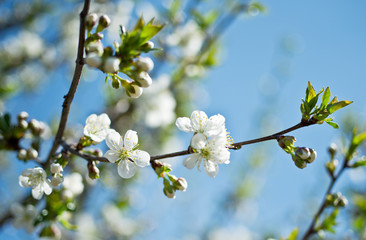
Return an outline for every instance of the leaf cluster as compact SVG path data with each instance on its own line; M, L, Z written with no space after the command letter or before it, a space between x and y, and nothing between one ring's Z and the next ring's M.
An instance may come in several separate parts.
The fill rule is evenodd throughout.
M341 100L343 101L338 101L337 97L335 97L331 100L331 93L329 87L327 87L324 92L323 88L317 93L309 80L308 85L306 91L306 95L305 99L302 99L302 103L300 108L302 115L302 121L304 122L309 121L321 124L325 122L334 128L339 128L338 124L334 122L332 117L329 116L336 111L352 103L354 101ZM323 93L321 100L320 105L317 105L319 98L322 93Z

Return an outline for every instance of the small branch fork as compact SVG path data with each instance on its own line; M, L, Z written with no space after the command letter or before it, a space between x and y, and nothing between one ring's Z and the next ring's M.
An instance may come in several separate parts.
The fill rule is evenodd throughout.
M230 149L235 150L239 150L242 146L271 140L275 140L279 137L285 134L293 131L297 129L315 124L315 122L310 120L301 122L289 128L271 135L265 137L244 141L231 144ZM88 154L83 153L79 151L74 147L70 145L63 141L60 141L60 143L63 147L63 148L71 153L76 155L88 161L92 161L109 162L107 158L103 157L99 157ZM162 159L174 157L187 155L193 153L192 149L190 147L186 150L180 151L161 155L151 156L149 161L152 163L157 160Z
M70 109L71 104L78 86L84 64L83 60L84 52L85 38L86 28L85 23L85 19L88 14L90 5L90 0L85 0L83 9L80 14L80 22L79 39L77 55L76 64L72 81L70 88L68 92L64 97L65 98L62 107L63 107L58 129L51 149L46 160L42 165L46 168L50 165L52 160L52 156L56 153L58 147L62 139L66 126Z

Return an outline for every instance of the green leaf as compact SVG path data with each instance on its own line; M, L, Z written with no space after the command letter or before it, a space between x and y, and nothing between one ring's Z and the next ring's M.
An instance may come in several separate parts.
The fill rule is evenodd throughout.
M336 224L336 220L338 213L338 208L334 208L333 212L324 218L323 222L316 228L317 233L320 230L329 231L327 232L335 233L334 227Z
M58 221L67 229L70 230L77 230L78 228L77 226L70 223L66 220L64 219L62 219Z
M310 81L308 82L308 86L306 90L306 96L305 100L307 103L316 96L316 94L315 90Z
M327 87L323 94L322 99L322 103L320 109L324 109L327 105L330 99L331 93L329 87Z
M352 168L356 168L362 166L366 166L366 159L365 158L360 160L359 160L352 164L351 166Z
M364 133L361 133L356 136L352 139L352 144L357 145L357 146L361 144L362 142L366 140L366 132L362 132Z
M288 240L296 240L298 236L299 229L297 228L295 228L291 233L287 239Z
M337 123L330 121L324 121L331 126L336 129L339 129L339 125Z
M319 95L323 92L324 89L323 89L311 99L310 100L308 104L310 109L310 111L315 107L318 100Z
M330 114L331 114L336 111L352 103L354 101L349 101L343 100L345 101L341 101L329 104L326 109L329 113Z

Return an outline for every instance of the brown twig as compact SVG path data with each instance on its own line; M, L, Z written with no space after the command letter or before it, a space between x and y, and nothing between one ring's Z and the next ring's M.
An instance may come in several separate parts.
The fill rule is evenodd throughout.
M303 121L289 128L274 134L264 137L245 141L236 143L234 143L228 148L231 149L236 150L240 149L241 146L246 145L257 143L270 140L274 140L278 138L280 136L300 128L315 124L311 119L307 121ZM63 141L59 143L68 151L88 161L94 161L109 162L107 158L103 157L99 157L83 153L79 151L75 148ZM187 155L193 153L191 149L190 148L187 150L185 150L171 153L153 156L150 157L150 162L152 162L156 160L168 158L172 157L181 156Z
M85 18L89 11L90 4L90 0L85 0L83 9L80 14L80 22L79 39L77 55L76 64L72 81L70 88L68 92L64 97L64 102L62 106L63 107L58 129L52 147L46 160L42 165L46 168L50 165L53 156L57 150L64 133L66 126L70 109L71 104L78 86L84 64L83 59L84 54L85 36L86 29L85 24Z

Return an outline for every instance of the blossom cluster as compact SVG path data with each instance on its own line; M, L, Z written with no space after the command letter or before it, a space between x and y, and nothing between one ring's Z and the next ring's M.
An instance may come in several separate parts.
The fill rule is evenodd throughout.
M218 164L229 164L230 153L228 148L230 144L228 140L225 125L225 118L219 114L212 116L209 119L204 111L193 111L190 118L185 117L181 117L176 120L176 126L181 130L185 132L194 132L190 145L194 152L183 160L183 165L189 169L191 169L196 166L200 170L201 163L203 162L205 172L211 177L215 177L219 171Z
M139 20L134 30L128 36L126 29L121 26L121 43L115 42L113 43L115 50L110 47L104 47L102 41L104 35L100 32L110 26L111 20L107 15L101 15L98 20L97 14L91 13L86 18L86 26L88 33L85 45L86 54L85 63L91 67L97 68L108 74L107 77L112 79L112 86L118 89L121 85L125 88L127 96L134 98L140 97L143 92L143 88L148 88L152 83L152 79L148 73L153 69L154 65L153 61L149 58L140 56L140 52L148 52L154 49L154 43L148 40L155 34L154 31L158 31L163 27L158 25L153 25L151 20L145 27L142 19ZM119 71L127 75L131 80L123 79L117 75ZM97 23L96 29L94 33L91 32ZM146 30L146 34L141 33ZM153 27L152 31L148 30Z

